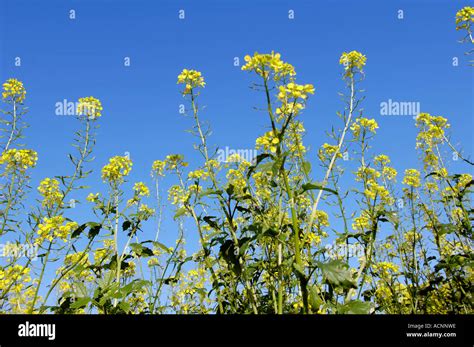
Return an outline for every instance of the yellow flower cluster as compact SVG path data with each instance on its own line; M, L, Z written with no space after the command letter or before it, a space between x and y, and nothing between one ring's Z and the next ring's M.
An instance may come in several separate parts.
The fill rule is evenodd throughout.
M466 6L457 12L455 21L456 23L456 30L467 29L469 29L472 24L473 22L474 24L474 7L470 7Z
M265 151L269 151L274 154L277 150L279 142L280 142L278 138L274 133L273 131L269 131L262 136L257 138L256 141L256 148L257 150L263 147L264 152Z
M98 201L99 197L99 193L89 193L89 194L86 199L88 201L94 203Z
M183 94L190 94L192 89L198 87L204 87L205 85L204 79L202 75L201 76L201 72L194 70L183 69L183 71L178 75L178 79L177 84L185 84L185 88L183 92Z
M354 50L348 53L344 52L341 55L339 63L344 66L345 70L344 77L352 77L354 73L358 71L362 73L364 67L366 63L366 56L359 52Z
M103 109L101 102L97 99L91 96L90 97L86 97L82 98L79 99L76 112L78 116L82 115L86 116L90 119L95 119L100 117L101 116L101 112Z
M0 292L4 293L3 292L9 287L13 284L21 290L23 284L31 281L30 273L30 269L25 267L21 265L14 265L2 270L0 267ZM12 291L16 291L16 289L11 289Z
M458 189L462 189L466 187L473 179L473 176L470 174L461 174L459 177L456 185Z
M303 143L303 137L306 131L301 121L296 121L291 123L290 122L288 136L285 140L285 143L288 148L289 152L303 159L303 157L306 152L306 148Z
M10 149L4 152L3 152L0 158L0 165L6 164L6 171L12 171L18 170L23 173L29 168L35 166L37 161L38 157L36 152L32 150L22 149Z
M188 177L189 180L191 180L195 179L200 180L200 179L205 180L207 179L209 175L208 172L207 172L203 170L197 170L189 172ZM230 157L229 160L231 159Z
M102 169L102 179L111 183L122 182L123 178L129 174L132 168L132 163L130 159L126 156L115 156L109 159L109 163L105 165Z
M402 182L402 183L415 188L420 187L420 173L418 170L414 169L409 169L405 170L405 176Z
M110 249L104 248L97 248L94 252L94 264L101 264L107 257L111 255L111 253Z
M174 206L175 205L182 206L186 201L187 200L187 196L185 192L181 186L177 185L172 185L168 191L168 198Z
M309 93L310 94L314 94L314 86L311 84L301 85L291 82L286 85L279 87L278 99L286 104L289 100L294 99L292 100L301 99L306 100Z
M309 232L305 234L303 239L303 243L310 245L316 246L321 243L321 236L318 235L313 232Z
M187 167L188 163L184 161L184 156L179 154L173 154L167 156L165 161L166 163L165 167L168 171L179 170L180 168Z
M451 126L448 123L446 118L439 116L432 116L427 113L420 113L416 118L416 125L420 130L417 136L417 141L416 148L420 148L425 150L425 155L433 156L432 146L443 142L445 137L445 131L443 131ZM437 163L437 158L433 158L428 161L436 161Z
M369 132L375 133L377 128L379 128L377 122L373 119L368 119L364 117L360 117L354 121L350 128L353 133L354 137L359 137L361 128L363 129L364 135L366 131L371 131Z
M147 220L152 216L155 214L155 210L152 208L145 204L141 204L138 211L140 215L140 219L143 220Z
M164 176L164 173L163 173L165 166L166 162L164 161L159 160L155 160L152 165L152 175L153 177Z
M22 103L24 100L26 96L26 91L24 87L22 82L16 79L9 79L3 84L2 97L5 100L10 100L14 102Z
M291 77L296 75L294 68L292 65L281 60L281 54L272 52L271 54L260 54L256 51L253 56L245 55L244 59L246 63L242 68L242 70L247 71L255 71L259 75L267 79L270 75L270 73L273 73L273 79L277 81L288 76Z
M229 169L228 174L227 172L226 178L228 179L228 183L233 185L235 194L240 195L244 194L244 190L247 186L247 182L244 175L241 170Z
M253 174L252 177L254 179L255 185L255 194L264 200L269 200L271 197L271 191L269 187L270 177L268 174L262 171L260 171Z
M134 191L137 196L149 196L150 194L149 188L142 182L137 182L136 184L135 182L133 189Z
M368 180L366 181L374 180L374 181L381 176L380 172L379 172L373 168L361 166L362 167L359 167L356 173L356 181L361 181Z
M385 155L382 154L375 157L374 158L374 163L378 164L382 166L385 166L391 162L389 157L386 155Z
M395 168L389 167L384 167L382 171L382 173L387 180L394 180L396 177L398 173Z
M367 183L367 187L364 192L365 196L370 200L375 200L376 198L380 198L383 202L388 204L391 205L394 203L394 200L390 195L389 191L383 186L379 184L374 180L369 180Z
M386 278L390 278L388 277L392 276L399 271L399 269L397 265L390 262L380 262L372 265L372 270L376 273L381 277Z
M363 210L360 216L353 219L352 228L355 230L360 231L364 231L368 229L369 229L371 222L370 224L370 219L368 214L367 211Z
M336 145L331 145L327 143L324 143L321 149L319 149L319 157L321 161L324 161L332 158L337 151L336 159L337 158L342 158L342 153L338 150L338 146Z
M386 180L394 180L396 177L398 173L397 172L394 168L387 166L391 161L389 157L386 155L382 154L375 157L374 158L374 163L380 166L382 174Z
M66 272L63 278L65 280L69 280L92 281L94 278L90 271L87 267L91 265L89 258L89 254L83 250L79 252L73 253L66 255L64 261L64 265L66 268L75 267L75 271L70 271ZM67 288L67 282L62 282L63 284L62 286L63 290ZM64 267L60 267L57 272L60 273L64 271Z
M41 181L38 190L43 197L42 205L45 207L51 208L56 205L59 205L62 201L63 195L59 188L59 181L55 179L47 178Z
M49 218L47 217L44 218L42 223L40 225L39 223L38 232L39 237L36 241L36 243L40 244L46 239L52 242L56 238L61 238L65 242L67 241L67 237L79 226L76 222L66 222L66 219L60 215Z

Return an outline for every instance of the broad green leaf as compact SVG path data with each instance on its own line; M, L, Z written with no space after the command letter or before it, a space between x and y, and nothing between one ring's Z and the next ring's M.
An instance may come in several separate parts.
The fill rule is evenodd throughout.
M339 260L333 260L326 263L317 262L318 267L320 268L326 281L331 284L338 287L349 288L356 288L354 281L350 272L348 269L348 265Z

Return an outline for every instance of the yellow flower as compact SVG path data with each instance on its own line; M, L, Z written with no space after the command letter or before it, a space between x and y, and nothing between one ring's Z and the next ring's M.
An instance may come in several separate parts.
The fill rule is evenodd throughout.
M327 143L324 143L319 151L319 158L323 161L332 158L337 151L337 153L336 158L342 158L342 154L340 153L339 148L337 145L331 145Z
M367 230L370 226L370 219L367 212L366 211L362 211L361 215L358 217L354 218L354 220L352 226L353 229L359 231L363 231Z
M415 188L420 187L420 173L418 170L414 169L409 169L405 170L405 176L402 182L402 183Z
M269 151L274 154L277 150L279 142L280 142L277 136L275 136L273 131L269 131L262 136L256 139L256 149L258 149L262 148L262 146L265 151Z
M8 100L15 102L22 103L24 100L26 96L26 91L24 87L22 82L16 79L8 79L3 85L2 98L7 101Z
M102 169L102 179L107 182L112 183L122 182L124 177L130 173L132 166L132 162L128 157L124 156L115 156L110 159L108 164L105 165Z
M366 57L361 53L357 51L352 51L348 53L343 52L340 58L339 64L344 65L345 71L344 77L351 77L357 71L362 72L364 67L366 63Z
M142 182L138 182L134 184L133 190L135 191L135 195L140 196L149 196L150 194L149 188Z
M103 109L101 102L97 99L91 96L89 97L80 98L78 104L76 113L78 114L76 115L84 115L88 117L90 119L95 119L100 117L101 116L101 112Z
M94 262L95 264L99 264L103 262L105 258L109 255L110 251L109 249L105 248L99 248L94 251Z
M377 164L380 164L381 166L385 166L390 163L390 158L386 155L380 154L382 155L379 155L374 158L374 162Z
M64 224L66 220L63 216L60 215L49 218L47 217L44 218L42 223L38 227L38 232L39 237L36 241L37 244L41 244L45 239L52 241L56 238L61 238L65 242L67 241L67 237L79 226L76 222L68 222Z
M206 171L202 170L197 170L189 172L188 177L189 180L198 179L202 179L204 180L208 178L208 174ZM227 159L230 160L231 158Z
M140 218L142 220L147 220L152 216L154 215L155 211L154 209L145 204L141 204L139 208Z
M165 162L166 162L165 167L168 171L178 170L178 169L189 166L188 165L188 163L184 161L184 156L179 154L173 154L167 156Z
M397 175L397 173L396 169L389 167L384 167L382 171L382 173L385 177L386 179L391 180L395 179Z
M149 268L150 267L156 266L160 263L159 262L158 258L154 257L152 257L148 260L147 264Z
M98 199L99 197L99 193L93 194L95 193L89 193L89 194L86 199L87 201L95 203Z
M59 189L59 181L55 179L47 178L41 181L38 190L43 197L42 205L50 208L61 203L63 196L62 192Z
M280 53L274 53L273 51L269 54L260 54L256 51L253 56L245 55L244 59L246 63L242 68L242 70L247 71L255 71L259 75L267 79L270 75L270 73L273 73L273 79L277 81L289 76L290 78L296 75L294 68L291 64L282 61Z
M0 165L6 164L6 171L15 171L17 168L22 174L29 168L35 166L37 161L38 157L36 152L32 150L20 149L21 150L15 149L10 149L4 152L3 152L0 158Z
M466 6L457 12L455 21L456 25L456 30L467 29L469 29L472 23L474 23L474 7L470 7Z
M373 133L375 133L377 128L379 128L377 122L373 119L368 119L364 117L360 117L354 121L350 128L353 133L354 137L359 137L360 132L361 128L363 128L364 132L369 131Z
M153 177L164 176L164 173L163 173L165 166L166 162L164 161L159 160L155 160L152 165L152 175Z
M190 94L192 89L198 87L204 87L205 85L204 79L201 74L202 73L195 70L182 69L184 70L178 75L178 79L177 84L185 84L185 90L184 88L183 94Z

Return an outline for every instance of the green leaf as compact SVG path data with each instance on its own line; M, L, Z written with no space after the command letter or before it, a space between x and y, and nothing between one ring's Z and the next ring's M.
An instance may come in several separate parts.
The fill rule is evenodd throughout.
M154 240L153 244L155 247L160 248L166 252L166 253L170 253L170 252L169 248L165 245L159 242L155 241Z
M92 222L88 222L90 223L87 223L90 228L88 235L88 238L91 239L95 237L100 231L102 227L102 225L98 223Z
M173 218L176 220L178 218L184 215L187 211L185 207L182 207L178 209L175 214Z
M209 188L201 192L198 196L198 198L202 198L207 196L210 195L220 195L224 192L221 190L217 190Z
M137 256L142 257L144 257L153 256L153 252L150 248L146 247L141 244L137 243L131 243L130 246L133 252L137 254Z
M371 304L370 302L365 302L358 300L353 300L343 305L338 308L338 313L347 314L370 314Z
M124 231L129 229L132 224L132 222L127 220L128 221L124 221L122 225L122 230Z
M87 223L81 225L72 233L71 238L75 238L79 236L87 227Z
M305 191L312 190L321 190L329 192L335 195L338 195L338 192L332 189L324 187L322 185L318 183L311 182L302 185L302 189L301 193L304 193Z
M314 285L310 285L308 286L309 296L309 302L313 310L318 309L321 305L323 302L319 295L319 293L317 287Z
M303 267L302 267L298 264L295 261L293 264L293 269L297 277L301 279L306 280L307 278L305 273Z
M302 168L303 172L308 176L311 171L311 163L307 161L305 161L304 163L303 161Z
M337 287L350 288L356 288L356 285L349 270L347 269L348 265L339 260L335 260L325 263L317 262L318 267L320 268L326 281L331 284Z
M83 297L79 298L74 302L70 305L70 308L73 309L77 309L85 307L91 300L89 297Z

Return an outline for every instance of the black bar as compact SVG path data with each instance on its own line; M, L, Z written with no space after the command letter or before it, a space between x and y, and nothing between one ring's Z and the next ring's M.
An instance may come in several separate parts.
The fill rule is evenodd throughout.
M0 347L11 345L52 344L128 344L132 345L147 344L187 344L191 345L204 344L285 344L290 346L296 344L311 344L386 345L423 345L472 346L473 338L473 316L433 315L308 315L259 316L243 315L119 315L114 316L96 315L1 315L0 320ZM45 337L19 337L19 325L23 324L23 334L26 330L26 321L30 330L33 324L55 324L55 337L53 341ZM408 337L407 333L456 334L456 336L439 336ZM36 329L29 331L35 333Z

